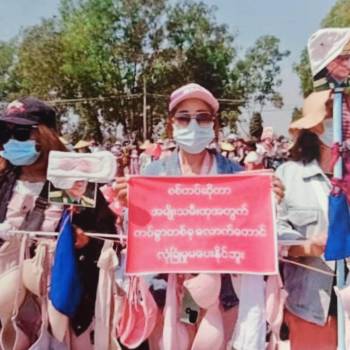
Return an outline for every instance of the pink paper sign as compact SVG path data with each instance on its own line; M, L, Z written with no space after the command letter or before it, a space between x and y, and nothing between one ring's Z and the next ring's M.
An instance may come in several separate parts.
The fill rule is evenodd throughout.
M205 177L136 177L129 179L129 212L127 262L126 270L128 274L201 272L271 274L277 273L277 243L272 188L272 176L263 173L250 175L246 174Z

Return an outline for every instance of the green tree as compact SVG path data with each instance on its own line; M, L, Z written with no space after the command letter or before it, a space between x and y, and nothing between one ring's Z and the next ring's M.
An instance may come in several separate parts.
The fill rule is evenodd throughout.
M280 40L273 36L261 36L255 43L253 47L248 50L244 58L238 61L235 68L232 81L236 84L237 89L241 92L246 101L246 107L254 111L262 111L264 106L269 102L273 103L280 108L283 106L283 100L277 89L281 85L282 81L279 76L281 71L280 62L291 53L288 51L281 51L279 46Z
M17 77L18 85L18 89L17 94L22 95L32 94L42 98L47 99L51 90L56 90L60 93L70 93L66 90L67 84L61 69L63 61L62 52L63 48L58 24L55 19L43 20L41 24L25 29L21 37L20 43L16 52L16 59L17 63L13 69L13 73Z
M76 101L56 104L60 113L64 113L70 108L80 116L81 126L78 131L82 136L92 135L100 140L104 132L113 124L121 122L130 133L136 133L140 136L142 132L143 96L145 87L147 94L148 133L166 117L168 95L175 88L187 82L197 82L211 90L217 98L225 99L221 104L222 120L234 130L240 113L240 106L247 102L258 102L261 106L269 101L281 107L283 102L276 90L280 83L278 75L280 62L288 53L279 51L279 40L273 37L262 37L247 54L246 58L236 63L235 37L231 35L227 26L219 23L215 17L215 8L196 1L188 0L174 4L167 0L61 0L59 17L42 21L40 25L27 28L19 36L12 63L15 69L10 69L10 85L6 95L33 94L43 98L72 99ZM0 46L0 70L2 62ZM68 119L66 114L63 121Z
M294 107L291 118L291 122L294 122L303 117L302 110L301 108Z
M293 67L299 78L300 82L301 89L305 98L307 96L313 91L313 80L312 76L310 63L307 49L304 49L300 57L300 62Z
M7 42L0 42L0 99L2 100L6 98L10 91L14 91L16 88L16 80L14 80L13 68L14 64L16 48L14 40Z
M322 27L327 28L325 27L330 27L345 28L350 27L350 4L348 0L337 0L336 4L332 7L330 11L322 21Z

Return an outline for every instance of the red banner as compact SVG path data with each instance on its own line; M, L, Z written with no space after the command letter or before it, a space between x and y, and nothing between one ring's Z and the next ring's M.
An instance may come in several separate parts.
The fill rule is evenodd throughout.
M134 177L129 180L129 214L127 260L126 273L131 274L203 272L273 274L277 273L277 243L272 188L272 175L260 173L242 174L207 177Z

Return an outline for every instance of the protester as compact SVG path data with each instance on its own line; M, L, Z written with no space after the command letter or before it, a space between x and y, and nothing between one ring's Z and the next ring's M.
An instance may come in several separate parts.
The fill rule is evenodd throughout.
M169 106L168 131L168 137L173 138L178 146L176 150L169 156L153 162L142 171L144 176L188 176L230 174L243 170L240 165L224 157L218 151L206 148L215 139L218 122L217 113L219 108L219 104L215 97L207 90L198 84L189 84L179 88L171 94ZM222 316L230 319L230 327L224 330L225 334L222 339L222 343L217 344L218 348L224 347L224 337L226 344L232 335L232 327L234 323L234 313L230 313L237 303L237 297L233 289L229 275L221 275L221 290L219 300L222 307ZM126 205L127 201L127 185L125 179L118 179L115 186L120 202ZM283 195L283 188L277 179L274 183L274 191L279 201ZM153 280L156 279L158 284L162 281L166 286L166 276L153 276ZM265 325L262 321L263 334L259 333L259 341L265 343ZM176 275L169 275L168 284L170 279L176 284L178 283ZM171 328L171 324L164 324L164 330ZM263 284L263 279L258 276L259 286ZM250 332L252 338L256 339L256 332ZM164 301L157 300L157 305L164 305ZM235 341L240 342L244 336L240 335ZM243 276L241 280L248 280ZM259 293L263 295L263 288ZM192 335L196 339L196 334ZM262 315L264 311L260 310Z
M91 143L87 141L83 140L79 140L74 146L73 149L78 153L91 153L90 147Z
M286 189L285 196L279 208L278 219L278 231L281 239L298 240L305 240L303 244L290 247L288 251L288 256L309 267L310 269L286 263L283 267L283 278L288 295L286 303L285 320L289 328L289 337L292 350L320 349L329 350L337 348L336 313L336 298L333 289L335 281L331 274L335 271L333 262L324 261L323 253L327 238L328 212L328 197L331 187L329 176L331 172L331 153L330 144L323 141L328 133L325 122L330 116L327 112L326 104L331 94L327 91L312 94L304 101L303 118L291 124L290 129L295 135L295 142L290 151L291 155L291 160L280 166L277 170L276 174L282 181ZM311 269L316 268L326 273L326 275Z
M141 174L147 166L152 162L152 157L150 153L150 150L153 146L150 140L146 140L143 144L140 145L139 149L142 151L139 157L140 167L140 168Z
M256 150L257 148L255 143L253 142L247 142L247 153L244 159L244 164L246 168L246 170L257 170L262 169L264 168L263 161L262 157L260 156Z
M8 269L18 264L20 249L21 237L14 233L14 230L56 232L64 207L48 203L48 183L46 176L50 151L66 151L55 129L56 121L55 111L45 103L33 97L26 97L10 103L5 111L0 117L0 165L0 239L0 276L21 271ZM85 346L84 349L92 349L91 336L91 327L94 314L98 274L97 262L103 244L102 240L88 239L83 231L116 234L115 218L100 192L98 192L96 208L82 208L73 214L73 222L75 229L75 243L78 269L83 289L82 299L74 316L70 321L71 346L84 340L91 347ZM26 292L27 298L15 302L13 298L23 289L20 278L9 295L12 299L8 301L10 317L14 312L16 320L20 320L23 331L21 335L24 344L22 349L28 348L38 337L42 339L48 332L48 325L37 328L32 325L40 323L42 318L47 318L47 286L43 286L44 290L37 301L37 307L33 307L33 294ZM2 328L15 333L16 337L8 337L7 332L0 332L0 348L13 349L18 332L13 327L11 318L3 318L3 313L0 312ZM31 247L34 251L46 243L53 251L56 241L39 237ZM65 316L56 311L50 313L59 324L51 324L52 331L64 327L60 320ZM49 278L50 271L47 267L40 273L45 275L45 279ZM60 349L67 349L66 344L59 343ZM52 263L52 252L48 260ZM13 254L15 247L17 254Z

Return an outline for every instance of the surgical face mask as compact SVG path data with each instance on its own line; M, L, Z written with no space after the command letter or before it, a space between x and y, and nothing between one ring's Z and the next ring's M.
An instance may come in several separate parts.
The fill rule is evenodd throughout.
M330 118L328 118L323 121L323 125L324 131L320 136L319 134L319 138L322 143L328 147L332 147L333 141L333 120Z
M213 128L214 124L213 122L206 127L199 126L196 120L192 119L188 126L184 127L180 127L175 124L173 126L173 136L178 146L186 152L192 154L196 154L200 153L208 146L215 136Z
M0 152L2 157L6 159L12 164L16 166L26 166L35 163L41 153L36 150L36 145L34 140L20 141L11 138L8 142L3 145L4 151Z

